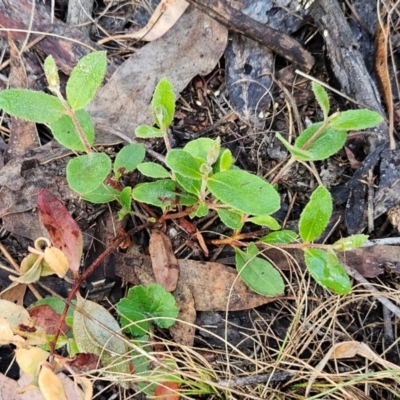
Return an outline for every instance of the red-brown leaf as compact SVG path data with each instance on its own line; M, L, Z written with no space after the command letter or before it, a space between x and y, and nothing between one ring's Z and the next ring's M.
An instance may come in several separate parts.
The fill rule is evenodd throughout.
M76 275L78 271L83 250L83 240L81 231L76 221L72 218L67 209L55 196L45 189L41 189L38 194L38 207L40 220L48 232L53 245L63 251L69 262L69 268Z

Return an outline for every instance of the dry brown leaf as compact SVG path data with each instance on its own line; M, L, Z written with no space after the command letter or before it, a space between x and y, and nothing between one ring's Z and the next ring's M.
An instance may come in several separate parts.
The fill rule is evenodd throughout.
M52 369L46 365L43 365L41 369L39 374L38 381L39 388L45 400L68 400L65 390L64 384L63 383L58 375L54 373Z
M166 77L173 85L175 94L178 95L196 75L205 75L212 71L222 55L225 49L227 41L227 29L194 8L189 8L179 20L163 37L144 46L133 54L128 60L121 65L108 82L99 90L87 109L97 127L96 143L117 143L116 136L109 134L115 131L122 132L131 138L135 138L134 131L137 126L143 124L153 124L153 118L150 106L155 86L161 78Z
M151 233L149 247L149 251L152 263L153 271L156 283L162 285L169 292L175 291L178 282L179 270L178 262L173 252L172 246L170 238L159 230L153 230Z
M187 285L180 279L176 289L173 293L174 296L180 311L176 322L169 330L175 342L182 345L189 346L193 346L195 331L194 324L196 320L196 312L194 299L191 291Z
M18 364L22 371L23 371L36 381L39 374L40 369L42 362L46 360L49 357L50 353L38 347L27 348L20 348L15 350L16 360Z
M11 117L10 130L10 137L4 156L6 162L21 156L29 151L34 149L40 145L39 138L35 123L29 122L15 117ZM8 35L8 40L10 51L10 70L9 85L13 88L22 88L24 89L28 87L28 81L23 59L13 40L11 34Z
M398 369L398 365L389 362L385 360L374 352L369 346L365 343L354 341L348 341L340 343L333 345L325 356L318 364L315 368L316 372L310 377L309 382L307 386L305 396L308 396L314 382L318 375L318 373L322 371L329 359L335 359L352 358L357 355L366 358L373 363L377 363L381 365L387 369Z
M172 27L185 11L189 4L184 0L162 0L155 10L146 26L138 31L121 35L111 36L98 41L99 45L105 43L111 40L128 39L134 39L148 41L148 42L156 40L162 36Z
M229 310L234 311L250 309L276 300L278 298L263 296L251 291L243 281L239 278L236 270L219 263L213 262L204 262L189 260L178 260L180 270L180 274L178 282L181 281L191 290L197 311L222 311ZM136 282L138 278L142 284L145 286L155 281L148 279L144 282L141 271L146 272L146 276L153 276L152 268L148 257L142 257L141 262L136 255L135 270L132 269L132 265L124 264L122 261L116 265L116 274L129 281ZM128 255L127 260L132 260Z
M27 287L27 285L18 283L19 282L12 282L11 284L0 293L0 299L6 300L21 306L23 306L23 301Z

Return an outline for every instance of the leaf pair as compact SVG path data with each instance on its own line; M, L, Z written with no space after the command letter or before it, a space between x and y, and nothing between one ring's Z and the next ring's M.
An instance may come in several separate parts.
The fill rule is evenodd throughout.
M328 250L324 250L316 248L306 248L304 251L306 265L310 273L319 284L333 291L338 294L348 294L351 290L351 283L349 277L340 263L333 250L342 251L351 250L362 245L368 237L365 235L354 235L347 238L341 239L332 245ZM312 194L310 200L302 212L299 223L299 234L304 243L310 243L317 239L323 232L328 224L331 217L333 208L331 196L328 190L324 187L320 185Z
M383 118L380 114L366 109L358 110L350 110L337 113L329 117L328 115L330 108L328 95L322 86L313 81L312 87L318 102L324 113L324 121L313 124L302 132L293 145L289 144L280 134L276 134L278 138L295 159L302 161L316 161L326 159L341 149L345 143L348 130L360 130L372 127L381 122Z

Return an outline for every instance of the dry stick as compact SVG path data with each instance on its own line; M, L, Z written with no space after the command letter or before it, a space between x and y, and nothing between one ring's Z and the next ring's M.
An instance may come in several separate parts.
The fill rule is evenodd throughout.
M291 379L294 375L293 373L283 372L274 372L276 373L260 375L255 375L239 378L227 380L221 380L216 383L219 385L228 388L230 388L242 386L259 384L271 382L279 382Z
M244 14L240 11L231 6L229 1L223 0L186 0L191 4L212 18L232 31L254 40L270 49L298 65L303 65L307 70L311 69L315 61L312 55L296 40L290 36L261 23Z
M367 208L368 222L368 233L371 234L374 230L374 200L375 196L374 189L374 180L373 171L371 168L368 172L368 204Z
M358 282L361 283L364 287L370 291L372 296L382 303L384 307L388 308L389 310L399 318L400 318L400 308L394 304L391 300L381 295L376 294L380 292L366 279L357 271L353 268L343 263L343 265L347 273Z

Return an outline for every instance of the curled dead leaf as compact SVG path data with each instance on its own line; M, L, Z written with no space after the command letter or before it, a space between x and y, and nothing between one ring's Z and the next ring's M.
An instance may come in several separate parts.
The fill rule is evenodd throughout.
M15 352L16 356L16 360L18 364L22 371L23 371L35 380L38 378L41 364L48 358L49 354L48 352L38 347L27 348L29 349L24 348L16 349Z
M44 259L51 269L58 277L63 278L68 271L69 267L69 263L67 258L63 252L57 248L52 246L46 248L44 252Z
M45 400L68 400L65 390L64 385L61 380L54 372L50 367L44 364L41 369L39 374L38 381L39 388Z

